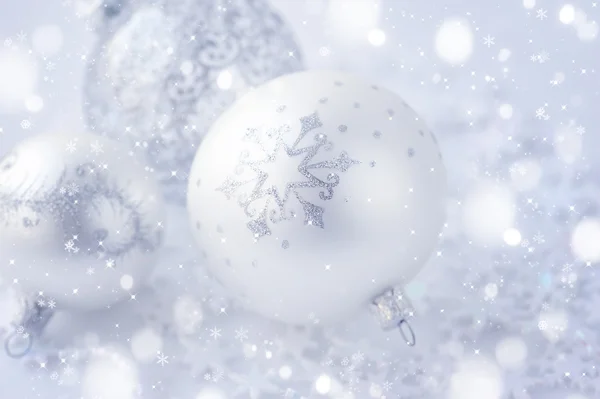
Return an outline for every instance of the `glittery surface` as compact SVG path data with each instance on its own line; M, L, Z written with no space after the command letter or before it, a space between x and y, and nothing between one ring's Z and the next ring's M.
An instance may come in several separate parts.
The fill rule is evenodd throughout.
M136 151L146 153L148 164L157 171L169 198L182 203L189 169L198 146L207 129L221 112L235 100L237 93L276 77L302 68L302 56L289 29L277 13L264 0L207 1L185 0L160 0L138 1L129 1L105 15L98 27L99 43L90 57L88 72L85 83L85 113L90 127L95 133L114 137L125 138Z
M352 166L360 163L342 150L338 156L326 161L310 163L320 151L331 151L333 144L324 133L319 132L322 125L317 112L300 118L300 130L294 142L289 144L285 140L285 134L291 130L290 125L273 130L266 130L259 128L247 129L244 139L261 148L262 159L248 159L247 153L241 153L239 167L248 167L255 173L251 179L241 181L236 177L229 176L217 190L222 192L230 201L235 194L239 194L237 201L251 221L246 224L256 239L272 234L267 222L277 223L296 216L289 209L289 202L295 199L301 204L304 216L304 224L324 228L323 216L325 209L325 202L333 197L335 188L340 182L340 175L333 173L328 174L326 180L318 178L312 170L319 169L327 169L332 171L347 172ZM298 157L297 176L300 180L287 183L282 193L275 187L266 185L269 175L261 168L265 165L274 162L278 156ZM323 189L319 193L319 198L324 202L318 205L305 200L297 189L314 188ZM256 201L268 197L262 209L256 209L252 206ZM314 134L314 145L305 145L309 141L303 139L310 133ZM241 193L242 189L249 190Z

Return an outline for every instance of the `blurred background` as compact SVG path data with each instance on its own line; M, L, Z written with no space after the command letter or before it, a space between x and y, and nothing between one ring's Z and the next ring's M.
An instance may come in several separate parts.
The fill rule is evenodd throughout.
M401 95L426 120L438 136L449 175L451 189L446 230L438 252L408 291L419 313L415 323L421 335L419 348L411 349L357 320L317 338L310 332L284 332L250 315L239 315L227 323L251 325L264 332L238 348L232 332L217 345L199 348L188 342L180 366L151 364L139 379L144 398L179 399L265 398L282 397L477 399L592 399L600 397L599 361L600 357L600 284L595 270L600 259L599 186L600 144L598 102L600 98L600 45L599 36L600 2L590 0L270 0L296 34L307 68L343 69L362 76ZM94 1L25 0L0 3L0 157L25 138L43 132L84 130L83 97L84 72L97 37L90 16ZM16 362L0 357L0 391L5 398L79 398L81 385L103 380L84 376L73 384L38 361ZM181 377L201 358L208 362L238 351L244 359L274 351L278 340L269 336L285 336L280 363L236 375L213 370L196 378ZM305 367L301 378L289 370ZM131 399L117 394L101 399ZM218 314L221 307L212 303L213 313ZM192 254L180 255L192 264ZM274 381L261 380L271 372ZM97 321L106 330L107 321Z

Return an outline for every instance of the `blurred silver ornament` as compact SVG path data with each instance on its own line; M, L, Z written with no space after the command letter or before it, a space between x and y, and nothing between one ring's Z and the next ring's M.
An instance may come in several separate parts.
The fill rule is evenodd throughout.
M150 273L162 240L163 206L157 184L118 142L88 134L75 135L49 134L34 137L23 142L12 150L0 163L0 264L4 266L0 274L34 300L29 313L35 325L27 325L27 319L21 324L35 331L38 326L37 319L45 322L45 309L93 310L110 306L130 295L129 291L141 285ZM40 291L44 297L43 301L38 300Z
M200 141L212 123L243 91L276 77L302 69L302 57L292 33L277 12L264 0L234 0L212 1L182 0L141 0L105 1L98 8L93 18L100 39L90 59L85 86L85 113L90 127L97 134L126 138L136 150L143 151L150 166L156 170L165 190L166 196L180 203L185 202L185 185L191 164Z

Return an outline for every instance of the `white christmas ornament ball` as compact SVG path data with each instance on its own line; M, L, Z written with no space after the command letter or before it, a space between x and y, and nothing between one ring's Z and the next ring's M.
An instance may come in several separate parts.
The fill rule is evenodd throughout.
M41 291L47 299L53 299L59 307L88 310L105 307L129 296L128 289L123 289L121 282L124 274L131 277L131 287L138 287L150 272L162 240L163 206L157 184L118 142L88 134L43 134L24 141L18 145L0 161L0 264L5 265L0 272L5 278L27 293L35 295Z
M199 1L195 0L109 1L97 10L102 14L98 28L98 45L89 58L89 67L84 88L86 101L84 111L90 126L95 133L123 139L138 151L143 152L148 162L157 172L166 196L183 204L189 169L200 141L212 123L243 91L276 77L302 68L302 55L289 27L279 14L264 0Z
M194 235L212 273L251 309L265 316L296 324L303 324L318 320L329 323L345 319L390 287L408 282L422 268L437 242L445 217L446 176L436 139L416 113L397 95L346 73L330 71L311 71L292 74L271 81L240 99L216 121L198 151L191 172L188 193L188 208Z

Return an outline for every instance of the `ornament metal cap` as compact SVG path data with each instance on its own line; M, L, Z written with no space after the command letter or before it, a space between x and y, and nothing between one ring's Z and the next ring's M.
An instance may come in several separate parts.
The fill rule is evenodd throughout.
M23 357L29 353L33 345L35 339L41 335L44 329L52 317L54 312L51 308L45 307L34 301L32 307L28 302L20 325L16 326L14 331L6 337L4 346L6 354L12 358L18 359Z
M407 319L413 316L414 312L413 307L408 298L404 293L401 287L397 286L389 289L373 299L371 306L372 313L376 316L383 330L389 330L397 328L400 332L407 345L412 346L416 345L416 337L414 332Z

